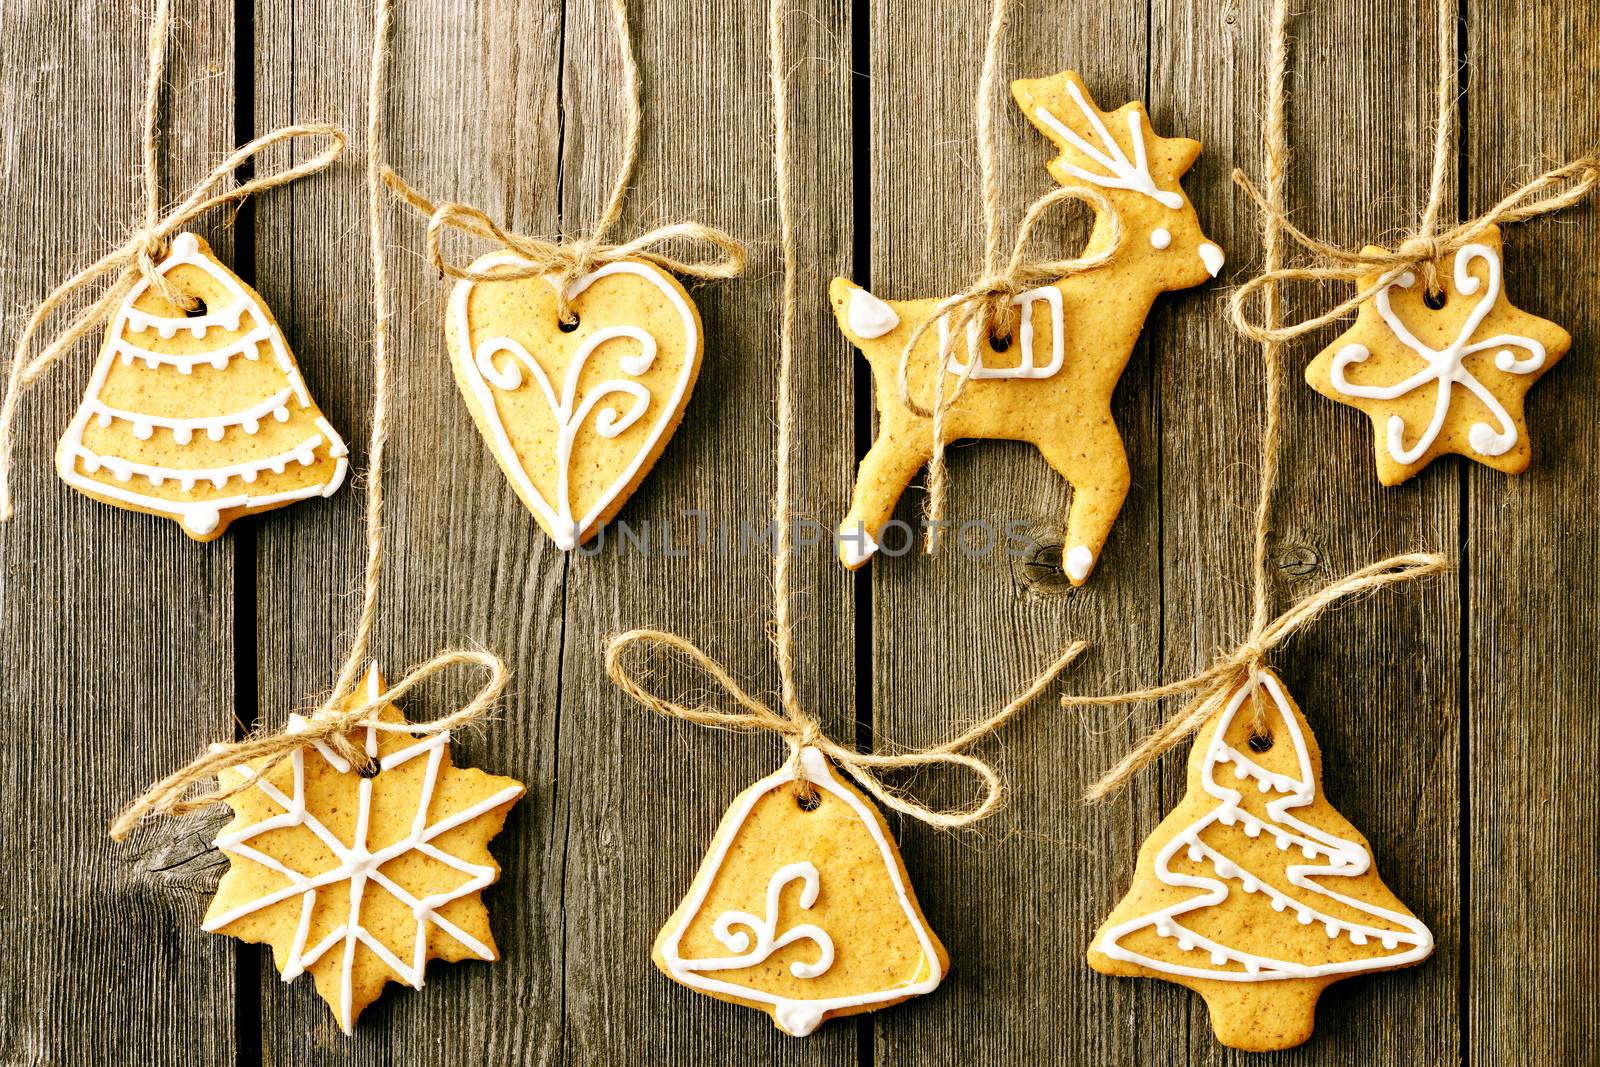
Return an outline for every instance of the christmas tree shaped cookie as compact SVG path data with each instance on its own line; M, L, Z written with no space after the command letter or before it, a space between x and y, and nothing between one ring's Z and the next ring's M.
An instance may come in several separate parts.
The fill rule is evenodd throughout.
M729 808L689 893L657 937L653 959L668 976L702 993L769 1012L780 1029L796 1037L812 1033L824 1019L883 1008L935 989L949 966L945 950L924 919L892 837L877 809L814 748L805 748L784 769L744 790Z
M525 788L514 780L452 765L448 731L422 737L368 727L361 731L365 753L378 761L379 772L367 778L321 741L300 750L262 775L259 762L223 775L225 785L247 778L254 785L226 800L236 815L215 841L231 862L203 923L203 929L270 946L285 982L309 971L345 1033L391 980L421 989L428 960L498 959L481 893L500 873L487 848ZM374 666L359 693L362 703L382 697L384 683ZM403 723L400 709L389 703L378 714L380 721ZM305 727L297 715L289 728Z
M57 467L62 478L80 492L111 505L176 519L190 537L205 542L220 536L233 519L310 497L331 495L342 483L347 466L345 445L310 397L284 337L258 294L218 261L207 244L193 233L176 236L166 257L154 268L177 290L200 301L189 313L177 308L140 278L112 319L83 400L57 448Z
M560 549L568 550L591 539L619 510L665 449L683 414L698 375L703 348L701 320L694 304L676 277L643 260L617 260L566 283L568 321L561 319L555 276L505 280L462 280L455 287L445 325L456 381L479 430L520 499ZM525 266L527 261L503 250L478 259L472 270Z
M1526 470L1533 454L1523 413L1525 393L1569 349L1571 337L1561 326L1514 308L1504 293L1501 238L1497 227L1490 227L1479 239L1440 261L1441 300L1429 298L1414 272L1405 272L1360 307L1356 322L1307 367L1307 381L1322 395L1365 412L1374 423L1376 468L1383 485L1395 485L1409 479L1439 455L1457 453L1511 475ZM1378 274L1360 279L1363 289L1378 283Z
M1218 1040L1232 1047L1259 1052L1292 1047L1310 1036L1317 1001L1324 987L1346 976L1413 965L1432 952L1433 937L1378 878L1368 843L1320 794L1321 756L1305 720L1274 674L1264 671L1239 691L1198 733L1189 763L1187 795L1143 844L1132 888L1097 933L1087 960L1105 974L1156 977L1188 986L1205 997Z

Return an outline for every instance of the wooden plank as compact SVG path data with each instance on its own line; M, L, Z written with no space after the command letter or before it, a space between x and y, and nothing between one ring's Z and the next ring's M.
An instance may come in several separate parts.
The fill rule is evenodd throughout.
M1295 1064L1449 1062L1457 1056L1456 991L1460 962L1457 658L1461 605L1448 578L1346 605L1274 656L1273 662L1302 706L1323 750L1325 795L1371 840L1377 868L1391 888L1433 929L1440 947L1419 968L1341 982L1324 993L1313 1039L1281 1061ZM1291 22L1290 136L1293 149L1288 197L1296 222L1325 237L1351 246L1414 224L1426 193L1434 78L1433 10L1363 2L1296 7ZM1260 351L1228 328L1223 291L1189 305L1157 341L1162 383L1164 658L1169 676L1206 665L1215 650L1236 642L1249 625L1249 543L1257 494L1264 387ZM1329 328L1286 349L1281 487L1273 514L1274 600L1280 608L1341 575L1392 553L1424 547L1453 551L1457 539L1460 472L1442 462L1402 488L1384 490L1375 479L1368 421L1317 396L1303 383L1304 364L1338 332ZM1207 146L1195 183L1208 225L1229 250L1234 278L1258 269L1257 215L1247 199L1230 189L1229 170L1237 165L1258 178L1263 169L1258 120L1264 91L1270 5L1241 5L1207 13L1182 3L1156 3L1151 40L1176 45L1151 47L1153 94L1158 115L1182 115ZM1187 1051L1167 1037L1154 1042L1163 1062L1248 1063L1216 1045L1202 1000L1175 986L1161 992L1188 1005ZM1163 789L1170 804L1183 794L1185 770L1176 754L1162 767ZM1288 314L1313 310L1303 290L1291 296ZM1121 860L1115 883L1124 884L1134 858Z
M1063 712L1047 698L982 751L998 760L1011 784L1010 808L971 834L943 834L906 820L895 821L905 859L931 923L951 951L952 973L938 993L875 1016L876 1064L1133 1062L1123 1036L1096 1021L1112 1017L1160 1033L1182 1021L1182 1009L1147 985L1107 981L1081 963L1090 936L1122 884L1120 857L1133 858L1142 832L1160 816L1148 782L1108 809L1081 805L1079 793L1136 735L1117 713L1085 719ZM1003 704L1074 637L1095 646L1054 690L1109 691L1155 677L1159 671L1160 475L1155 383L1162 372L1149 348L1186 296L1161 300L1112 405L1133 469L1133 487L1093 579L1070 592L1058 564L1069 489L1031 447L988 441L954 450L949 519L1026 520L1053 564L1028 565L1000 554L971 559L957 551L875 560L871 565L873 637L873 726L880 743L934 743L974 713ZM988 4L886 0L871 5L872 277L856 279L887 298L946 294L973 276L983 251L972 106L987 28ZM1002 82L1077 69L1102 106L1146 98L1146 5L1016 4L1003 49ZM1004 94L999 102L1003 193L1012 227L1027 203L1055 186L1044 168L1054 153ZM1080 216L1040 234L1034 247L1042 255L1071 254L1087 233ZM915 524L923 495L915 490L902 499L898 518ZM1162 114L1169 129L1188 133L1187 115ZM942 795L952 801L967 783L952 781Z
M392 679L445 646L478 643L504 656L516 679L494 721L459 735L452 746L458 762L521 778L529 789L494 845L503 879L485 894L503 960L493 965L435 963L420 994L393 988L364 1014L355 1037L345 1039L308 981L283 986L267 959L260 962L263 1059L269 1063L551 1062L559 1043L562 958L559 881L562 860L557 803L564 789L554 775L564 561L517 502L476 432L449 373L441 326L449 287L423 259L423 221L397 206L390 217L394 390L387 480L387 559L376 655ZM368 5L332 5L305 0L264 0L257 4L257 125L321 119L340 122L355 134L350 161L327 177L300 187L283 210L260 212L262 284L297 342L310 386L348 439L358 471L364 465L371 404L370 311L363 152L371 13ZM559 133L556 78L561 4L487 1L470 5L396 4L386 152L396 169L427 191L474 204L526 232L549 232L555 224ZM330 686L353 623L364 551L362 482L290 523L263 526L256 560L262 715L274 723ZM412 717L433 716L458 705L478 679L462 676L406 703ZM508 1004L541 1005L513 1026L488 1025Z
M665 979L648 961L654 935L686 891L726 805L738 791L779 767L787 752L774 737L734 735L656 719L616 691L602 673L602 644L611 632L641 624L668 629L697 641L758 692L778 686L765 640L770 562L767 554L695 543L692 511L704 512L713 524L766 526L773 483L775 374L781 277L776 242L764 4L719 0L702 6L630 4L645 90L643 155L621 233L636 232L651 223L695 217L751 241L752 265L741 279L693 289L706 327L706 353L699 383L680 432L621 517L656 534L649 552L611 548L570 563L562 678L560 776L564 783L565 915L564 1057L579 1063L854 1062L857 1047L851 1025L832 1026L801 1043L780 1035L766 1015L709 999ZM837 3L802 1L789 5L796 223L804 273L796 359L796 513L826 522L843 510L849 465L851 361L829 321L824 284L849 258L849 21ZM565 31L564 221L571 232L584 232L611 182L620 133L614 36L603 4L569 5ZM837 737L851 736L853 677L851 583L820 548L801 553L796 571L803 697ZM704 679L661 669L657 683L686 692ZM659 536L664 525L689 555L669 559Z
M137 791L192 755L203 742L231 734L233 539L197 545L172 522L105 507L70 490L54 476L53 446L83 394L99 335L23 401L16 459L16 519L0 531L0 689L10 727L0 758L8 814L0 838L0 923L10 947L0 978L0 1061L31 1064L104 1061L134 1033L150 1062L225 1062L232 1058L233 976L231 949L197 930L209 881L203 839L192 826L154 826L127 846L112 845L103 832L110 819ZM34 304L67 275L100 255L142 218L142 184L137 174L149 4L58 4L31 0L0 9L0 94L8 120L0 169L9 193L0 204L0 226L11 237L0 250L0 294L9 346ZM207 170L232 141L231 14L227 3L177 4L163 135L165 187L178 194ZM219 215L197 226L226 260L231 244ZM67 1006L94 1004L94 1025Z
M1473 609L1465 647L1469 668L1466 765L1470 770L1470 944L1466 1024L1475 1062L1580 1062L1594 1056L1600 996L1595 983L1600 927L1593 905L1597 866L1585 853L1600 834L1600 793L1593 770L1600 765L1600 735L1593 716L1600 690L1593 652L1600 635L1591 473L1600 457L1592 431L1597 403L1592 383L1600 321L1594 305L1594 249L1600 226L1593 200L1554 218L1505 228L1505 290L1516 306L1563 324L1574 336L1573 350L1530 395L1526 416L1535 451L1531 471L1512 479L1478 467L1471 470L1465 512L1469 564L1463 579ZM1540 169L1592 149L1598 110L1591 90L1595 13L1579 5L1496 3L1470 4L1466 210L1481 211ZM1532 62L1528 42L1540 43Z

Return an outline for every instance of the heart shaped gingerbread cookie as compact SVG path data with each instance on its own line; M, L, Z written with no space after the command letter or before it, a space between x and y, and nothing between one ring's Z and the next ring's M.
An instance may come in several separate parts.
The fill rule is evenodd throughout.
M647 261L618 259L568 283L566 300L577 322L564 325L558 316L558 281L551 276L458 282L451 299L445 329L455 377L479 430L519 497L561 549L568 550L591 539L616 513L652 467L678 425L699 372L704 339L698 311L679 281ZM479 272L525 265L517 255L502 251L480 258L472 267Z

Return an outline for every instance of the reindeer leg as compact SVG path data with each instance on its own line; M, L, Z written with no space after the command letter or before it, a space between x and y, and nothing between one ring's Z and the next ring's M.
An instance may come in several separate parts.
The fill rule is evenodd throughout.
M880 425L879 435L858 469L850 512L839 527L839 558L850 570L859 569L878 549L877 537L891 517L898 500L918 470L926 464L931 455L931 441L926 433L918 433L912 428L893 425L886 421Z
M1072 485L1073 494L1069 510L1063 563L1072 585L1082 585L1096 564L1129 489L1130 474L1120 434L1109 414L1085 433L1081 427L1036 441L1046 461Z

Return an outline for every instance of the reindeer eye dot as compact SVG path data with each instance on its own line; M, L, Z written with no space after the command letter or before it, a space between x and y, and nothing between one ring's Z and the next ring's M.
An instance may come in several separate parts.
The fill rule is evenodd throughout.
M1152 246L1159 250L1165 250L1172 244L1172 234L1166 228L1162 227L1152 231L1149 238Z

